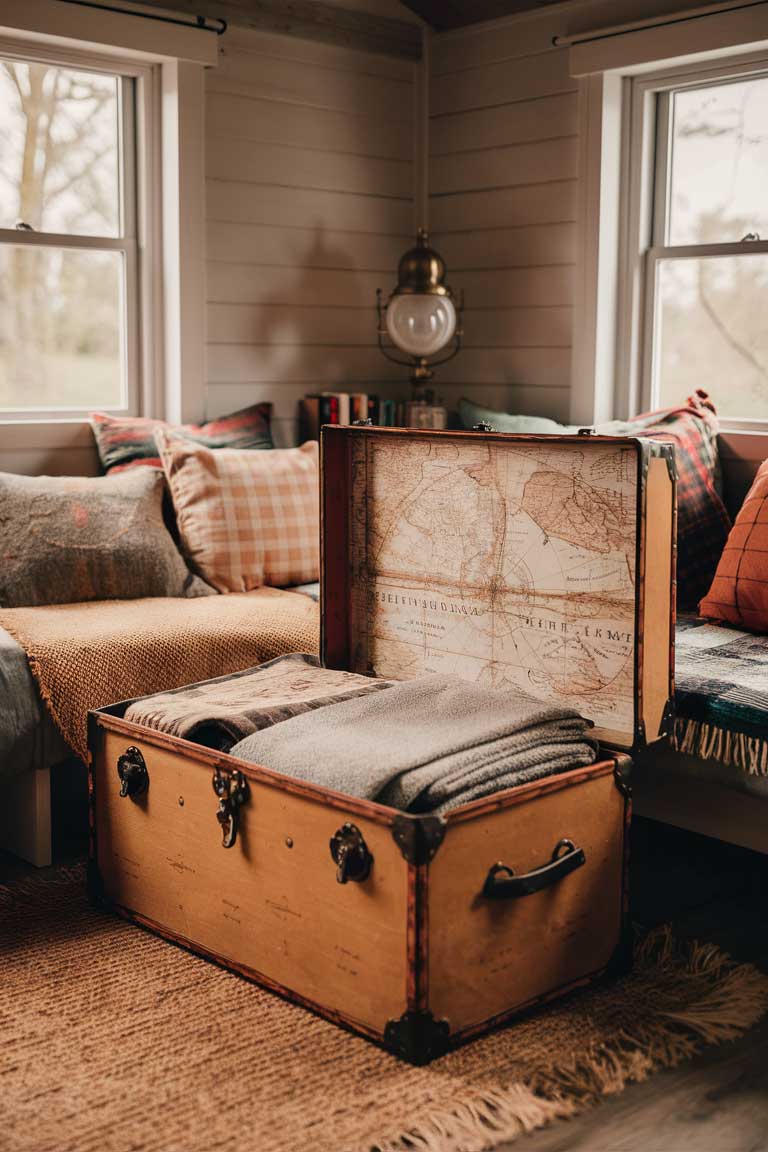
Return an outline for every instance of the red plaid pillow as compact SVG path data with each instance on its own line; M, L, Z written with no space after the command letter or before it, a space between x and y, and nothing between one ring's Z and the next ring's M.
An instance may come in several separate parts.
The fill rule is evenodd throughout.
M97 412L89 414L102 467L110 474L142 466L160 467L161 463L154 439L156 429L164 429L184 436L211 449L229 448L238 449L271 449L273 445L270 425L272 404L263 402L200 425L190 424L174 426L157 419L142 417L119 417Z
M265 584L279 587L317 581L319 566L319 505L318 442L307 442L299 448L259 452L222 448L214 451L160 427L154 435L173 500L182 545L191 564L204 579L221 593L248 591Z
M700 605L700 615L710 619L726 621L738 627L764 633L768 632L768 459L759 468L753 484L739 512L720 560L712 586Z
M706 392L699 390L688 399L685 407L644 414L629 423L638 427L630 433L640 437L669 441L674 444L678 481L677 490L678 504L677 604L680 608L696 607L709 588L731 527L731 519L719 493L720 475L717 445L718 423L715 410Z

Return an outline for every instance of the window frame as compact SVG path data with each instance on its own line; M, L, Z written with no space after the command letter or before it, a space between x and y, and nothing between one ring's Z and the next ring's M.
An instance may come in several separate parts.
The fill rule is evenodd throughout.
M158 114L159 68L111 53L48 45L14 37L0 37L0 57L117 76L120 116L118 129L119 165L119 235L115 237L52 233L0 228L0 244L37 246L78 251L120 251L123 255L125 273L122 306L121 355L125 377L125 406L101 405L0 410L0 424L82 422L94 408L116 415L138 415L155 407L159 360L153 351L153 335L159 333L158 304L152 284L152 269L158 270L158 239L153 233L149 206L160 198L156 182L159 135Z
M705 87L768 74L768 51L731 57L726 61L697 62L624 78L621 168L619 187L619 287L618 291L615 390L616 410L627 416L652 409L656 402L653 392L655 346L657 272L660 260L768 254L768 240L690 245L668 244L668 217L670 178L670 152L671 94L679 89ZM722 431L767 432L768 419L720 417Z

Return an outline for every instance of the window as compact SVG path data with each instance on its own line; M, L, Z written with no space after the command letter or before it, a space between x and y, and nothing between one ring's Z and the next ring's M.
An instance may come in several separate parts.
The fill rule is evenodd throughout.
M115 62L97 66L18 55L0 48L0 419L74 418L95 407L116 411L136 411L139 392L139 303L137 221L137 78L115 72Z
M636 314L642 337L638 342L640 407L667 407L682 402L695 388L704 388L714 399L720 416L733 427L768 419L768 107L768 67L683 75L654 90L654 80L636 81L646 120L645 175L646 244L639 243L639 274L644 304ZM636 235L643 236L642 218Z

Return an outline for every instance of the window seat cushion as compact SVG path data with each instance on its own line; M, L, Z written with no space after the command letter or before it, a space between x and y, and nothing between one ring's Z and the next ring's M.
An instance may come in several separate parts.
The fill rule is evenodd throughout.
M705 759L713 759L754 775L768 776L768 637L714 624L692 615L684 615L678 619L676 633L676 715L672 743L676 750Z

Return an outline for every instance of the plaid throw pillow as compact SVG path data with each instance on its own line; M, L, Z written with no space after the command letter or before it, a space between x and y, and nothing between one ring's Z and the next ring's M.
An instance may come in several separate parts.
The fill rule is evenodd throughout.
M680 608L695 607L708 590L731 527L731 520L718 490L720 473L717 446L718 423L714 407L704 391L699 390L688 399L685 407L647 414L630 421L630 435L668 441L674 443L678 480L677 492L678 503L677 603Z
M706 618L725 621L731 624L758 632L768 633L768 459L760 467L729 536L718 565L712 586L700 605L700 614Z
M164 429L157 429L155 438L174 504L182 545L193 567L219 592L243 592L266 584L279 587L318 580L319 569L319 478L317 441L308 442L298 449L274 450L266 453L225 449L214 451Z
M269 449L273 447L270 424L272 404L259 403L250 407L201 425L192 424L173 426L157 419L132 417L118 417L96 412L89 415L101 463L107 473L117 472L140 466L161 466L154 439L154 432L159 428L173 431L210 448Z

